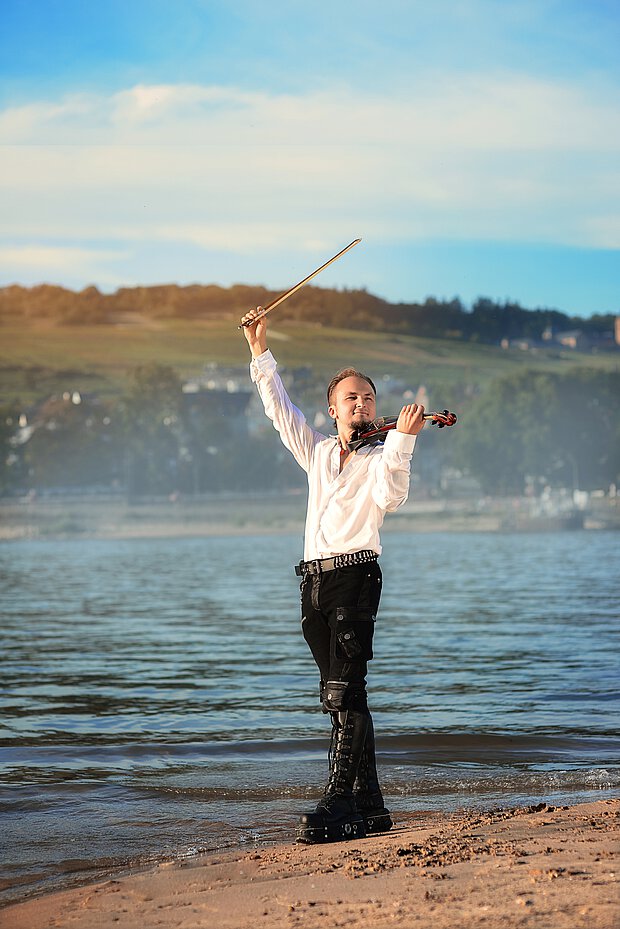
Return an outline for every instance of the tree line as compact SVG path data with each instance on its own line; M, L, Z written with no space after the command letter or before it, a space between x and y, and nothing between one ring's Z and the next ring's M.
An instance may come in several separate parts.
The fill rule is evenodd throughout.
M493 382L464 412L456 441L455 454L460 466L475 475L486 492L493 494L520 494L529 482L582 490L607 489L612 483L617 485L620 477L620 422L615 413L620 392L620 372L598 372L588 368L576 368L564 373L555 373L525 370Z
M550 326L555 331L580 329L586 336L599 340L613 333L614 317L609 314L595 314L587 318L572 316L553 308L526 309L515 302L498 302L481 295L468 310L457 296L449 301L427 297L423 303L391 303L362 289L325 289L308 286L278 308L279 318L283 320L312 320L324 325L347 328L357 326L374 331L388 331L430 337L456 339L496 344L503 339L531 338L539 341ZM265 288L239 284L226 288L215 285L164 285L144 287L122 288L111 294L102 293L93 285L78 292L48 284L29 288L14 285L0 289L0 320L22 320L26 325L29 320L46 319L64 325L106 324L117 321L122 314L139 314L152 318L237 318L240 307L265 305L279 293Z
M41 405L26 428L19 420L19 411L6 407L0 411L0 492L8 495L33 490L116 490L136 499L147 495L198 494L248 490L281 492L305 488L305 476L282 446L271 424L262 415L252 419L252 431L244 408L253 394L237 396L237 408L231 411L213 395L201 398L183 394L180 378L172 368L153 363L136 368L125 394L113 400L87 399L74 394L50 398ZM438 494L443 467L457 468L476 477L484 494L521 494L531 483L585 490L604 489L620 479L620 422L615 414L620 388L620 373L574 368L560 374L523 370L494 382L484 393L458 407L459 421L451 430L424 429L416 472L423 476L426 492ZM311 415L315 398L303 393L293 399ZM248 488L248 461L253 479Z
M124 395L111 399L83 396L76 392L52 396L38 406L24 426L19 407L0 407L0 492L6 495L36 491L121 491L130 499L151 495L198 494L245 490L247 486L248 432L243 412L233 415L213 397L196 397L183 393L180 376L169 366L152 363L135 367ZM299 485L295 467L281 449L269 423L252 441L252 460L256 470L252 484L259 489Z

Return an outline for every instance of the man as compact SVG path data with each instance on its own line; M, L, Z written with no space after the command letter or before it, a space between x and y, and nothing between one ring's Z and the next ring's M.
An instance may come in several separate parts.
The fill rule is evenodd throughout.
M337 437L327 437L310 428L301 412L291 402L278 375L276 361L267 347L267 322L259 306L241 319L252 356L250 371L266 410L283 442L308 475L309 492L305 536L304 559L296 569L301 578L302 630L320 672L320 696L323 712L331 714L330 778L315 811L302 815L297 832L299 842L322 842L357 837L391 828L392 821L383 800L377 776L373 724L368 708L366 688L367 663L372 657L373 630L381 593L381 573L377 559L381 552L379 532L385 513L396 509L408 498L410 465L417 435L423 427L424 408L416 403L405 405L399 415L396 430L388 433L384 444L368 445L350 454L346 444L376 417L376 390L370 378L353 369L344 369L331 380L327 394L328 412L335 422Z

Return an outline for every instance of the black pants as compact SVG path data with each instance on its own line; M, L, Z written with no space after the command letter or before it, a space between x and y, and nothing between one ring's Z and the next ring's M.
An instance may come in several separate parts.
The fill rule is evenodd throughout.
M324 713L350 709L368 713L366 686L367 663L373 657L372 648L374 626L381 594L382 575L377 561L335 569L323 574L305 576L301 585L302 630L320 672L320 696Z

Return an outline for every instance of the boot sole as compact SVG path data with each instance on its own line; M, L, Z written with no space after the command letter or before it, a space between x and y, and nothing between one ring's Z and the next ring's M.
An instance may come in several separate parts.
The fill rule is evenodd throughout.
M327 823L322 826L311 826L303 824L298 825L296 833L296 841L305 844L314 844L363 838L367 835L363 817L347 818L334 823Z

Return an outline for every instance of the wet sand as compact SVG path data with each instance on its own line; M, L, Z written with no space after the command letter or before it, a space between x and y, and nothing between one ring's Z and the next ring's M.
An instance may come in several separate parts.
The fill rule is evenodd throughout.
M428 813L397 817L392 832L362 840L317 846L290 844L212 855L181 863L168 863L145 872L119 875L107 881L38 898L0 910L0 929L91 929L161 927L247 929L312 926L316 929L403 927L446 929L538 927L548 929L616 929L620 924L620 875L617 870L620 847L620 799L610 799L571 807L539 806L486 812Z

